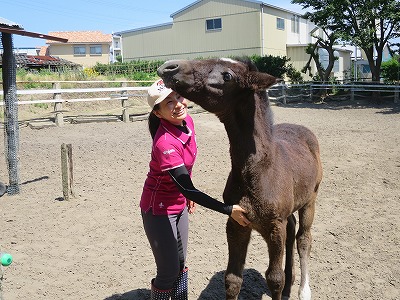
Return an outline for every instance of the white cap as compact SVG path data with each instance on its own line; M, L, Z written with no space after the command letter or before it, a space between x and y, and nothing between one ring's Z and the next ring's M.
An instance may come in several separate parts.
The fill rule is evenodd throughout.
M148 94L147 98L149 106L150 106L152 110L156 104L160 103L172 93L174 91L171 89L166 87L162 79L158 80L152 84L148 90Z

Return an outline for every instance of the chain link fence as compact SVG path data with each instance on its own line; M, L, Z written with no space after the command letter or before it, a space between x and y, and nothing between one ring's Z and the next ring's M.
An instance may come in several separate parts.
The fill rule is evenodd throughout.
M7 163L9 178L9 183L7 189L8 194L12 195L19 193L19 174L18 163L19 159L18 155L19 145L18 109L16 87L16 65L13 53L13 48L12 35L7 33L1 33L1 45L3 49L3 54L2 76L3 80L4 114L4 150Z

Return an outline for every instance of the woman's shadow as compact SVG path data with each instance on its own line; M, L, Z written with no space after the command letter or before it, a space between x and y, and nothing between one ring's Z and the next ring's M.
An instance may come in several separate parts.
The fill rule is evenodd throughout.
M271 295L266 284L265 278L255 269L245 269L243 273L243 282L238 299L241 300L261 300L263 295L271 296ZM224 276L224 271L219 271L211 279L209 283L196 300L216 300L225 299ZM115 294L103 300L146 300L150 299L150 289L137 289L121 294Z

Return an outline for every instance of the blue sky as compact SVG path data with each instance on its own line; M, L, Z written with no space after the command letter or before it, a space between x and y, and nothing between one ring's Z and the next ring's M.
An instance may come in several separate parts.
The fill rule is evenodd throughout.
M175 12L197 1L194 0L175 0L171 1L167 0L128 1L104 0L68 0L64 1L44 0L35 1L31 0L1 0L1 6L0 17L7 19L21 25L26 30L46 34L52 31L74 31L99 30L105 33L109 33L121 31L148 26L171 22L170 15ZM45 40L14 35L14 47L33 47L45 45ZM301 13L301 7L290 3L290 0L267 0L266 3Z

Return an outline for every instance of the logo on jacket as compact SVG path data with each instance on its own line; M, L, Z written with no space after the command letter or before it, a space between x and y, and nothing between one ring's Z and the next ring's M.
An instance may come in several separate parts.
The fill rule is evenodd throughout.
M170 150L166 150L162 153L165 154L170 154L176 151L174 150L176 149L168 149Z

